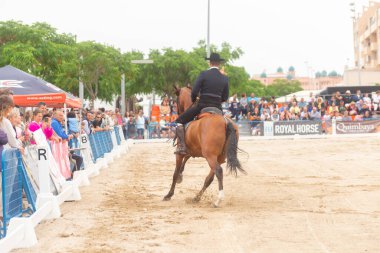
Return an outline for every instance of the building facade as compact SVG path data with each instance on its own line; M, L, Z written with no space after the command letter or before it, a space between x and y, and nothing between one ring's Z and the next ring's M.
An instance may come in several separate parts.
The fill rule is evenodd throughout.
M312 77L314 78L309 77L305 77L297 76L294 67L290 67L288 73L280 72L269 74L263 73L260 75L255 75L251 78L254 80L257 80L266 86L272 85L276 80L290 80L299 81L303 90L320 90L324 89L328 87L332 87L342 85L343 81L342 76L330 76Z
M378 2L370 1L368 6L363 7L362 13L354 17L353 18L353 28L355 68L351 69L346 69L344 76L344 83L347 85L373 85L380 82L380 8L380 3Z

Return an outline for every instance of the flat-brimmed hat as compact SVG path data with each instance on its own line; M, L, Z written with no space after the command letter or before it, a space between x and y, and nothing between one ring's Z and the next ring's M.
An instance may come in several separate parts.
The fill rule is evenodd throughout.
M217 53L211 53L210 57L208 58L206 57L205 59L210 61L213 62L223 62L226 60L222 58L221 58L219 54Z

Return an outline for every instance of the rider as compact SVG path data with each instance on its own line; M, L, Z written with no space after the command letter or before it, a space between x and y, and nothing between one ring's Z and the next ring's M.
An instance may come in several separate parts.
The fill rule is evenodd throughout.
M200 98L197 104L189 108L182 114L178 118L175 122L177 123L176 135L178 139L176 154L186 154L185 133L183 125L191 121L200 113L203 108L210 107L216 107L222 111L221 103L227 101L229 94L229 85L227 76L223 74L219 68L221 63L225 61L224 59L220 58L220 55L216 53L212 53L209 58L205 58L209 61L210 68L199 75L192 89L191 98L193 103L195 102L199 92L200 94Z

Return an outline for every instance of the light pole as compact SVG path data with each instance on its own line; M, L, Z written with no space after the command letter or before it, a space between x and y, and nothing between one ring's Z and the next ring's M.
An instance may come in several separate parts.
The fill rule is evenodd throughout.
M351 2L350 5L351 9L349 10L352 12L353 26L354 33L355 47L356 50L355 51L357 54L357 58L356 65L358 73L358 85L361 86L361 62L360 51L359 24L359 19L356 15L356 9L355 2Z
M311 89L311 84L310 71L310 67L308 61L303 62L305 63L306 68L307 72L308 82L309 89Z
M125 114L125 76L124 72L121 76L121 115L124 116ZM155 62L152 60L147 59L144 59L140 60L131 60L131 63L134 64L152 64Z
M207 24L207 57L209 58L211 53L210 48L210 0L208 0L208 7Z

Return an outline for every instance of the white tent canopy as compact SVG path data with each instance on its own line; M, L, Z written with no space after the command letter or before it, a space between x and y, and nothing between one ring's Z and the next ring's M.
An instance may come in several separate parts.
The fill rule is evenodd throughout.
M297 92L287 95L280 97L276 99L276 102L281 103L286 103L290 102L291 98L293 98L293 96L296 96L297 100L301 99L302 97L307 101L310 96L311 92L314 96L321 94L319 93L323 91L321 90L303 90L305 91L301 91Z

